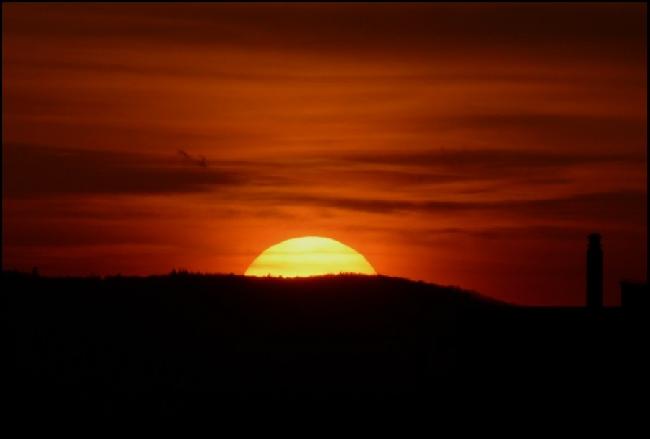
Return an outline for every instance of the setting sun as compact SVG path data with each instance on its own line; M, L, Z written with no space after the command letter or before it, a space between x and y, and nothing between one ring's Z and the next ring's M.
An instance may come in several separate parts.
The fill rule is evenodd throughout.
M333 239L313 236L308 236L286 240L268 248L259 255L250 265L244 275L255 276L277 276L300 277L318 275L346 273L356 273L373 275L377 273L364 256L352 248Z

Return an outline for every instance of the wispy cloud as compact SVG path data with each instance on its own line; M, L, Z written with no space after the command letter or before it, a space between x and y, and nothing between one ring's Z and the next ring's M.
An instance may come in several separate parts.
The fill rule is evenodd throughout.
M409 152L395 152L353 153L342 156L341 159L353 162L415 167L439 167L450 171L471 169L475 170L482 169L486 171L500 173L505 170L515 171L523 169L527 170L539 168L557 168L596 163L636 163L643 158L627 153L583 153L548 151L538 151L527 149L439 149L423 150L419 148Z
M590 220L598 222L615 221L638 223L646 217L647 205L645 193L641 191L617 191L611 192L590 193L539 199L521 199L490 201L454 201L426 200L422 201L389 199L349 198L321 195L271 193L261 196L252 196L250 200L263 205L308 206L381 214L412 213L435 215L461 214L471 212L482 212L491 217L498 215L509 217L524 217L551 220Z
M9 197L46 197L56 195L179 193L200 192L224 186L233 186L245 184L250 177L232 169L203 166L201 160L191 162L200 166L187 167L177 161L172 155L137 153L117 151L86 150L36 146L23 144L9 144L4 146L5 154L5 178L4 185L5 195Z

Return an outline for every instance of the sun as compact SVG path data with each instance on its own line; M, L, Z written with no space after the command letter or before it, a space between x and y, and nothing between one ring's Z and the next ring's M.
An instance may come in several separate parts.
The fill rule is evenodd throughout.
M268 248L255 258L244 274L250 276L267 276L302 277L318 275L346 273L355 273L371 275L375 275L376 271L362 254L334 239L314 236L306 236L283 241Z

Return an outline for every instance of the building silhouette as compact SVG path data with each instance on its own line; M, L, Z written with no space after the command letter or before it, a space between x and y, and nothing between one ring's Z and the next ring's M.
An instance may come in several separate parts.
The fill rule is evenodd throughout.
M597 233L593 233L588 236L586 282L586 296L587 307L592 308L601 308L603 304L603 255L601 245L601 235Z
M650 295L648 292L648 284L646 283L630 281L625 280L620 282L621 288L621 303L623 307L638 310L646 310L650 308Z

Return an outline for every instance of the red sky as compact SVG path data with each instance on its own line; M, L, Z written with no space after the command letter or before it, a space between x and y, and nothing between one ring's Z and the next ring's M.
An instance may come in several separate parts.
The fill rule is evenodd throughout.
M362 252L379 273L460 286L515 303L552 305L584 303L586 234L601 231L605 260L606 304L618 303L618 281L623 278L646 280L647 248L647 161L646 4L192 4L3 4L3 267L28 270L37 265L43 274L143 274L168 272L175 266L199 271L243 273L259 251L293 236L316 235L334 238Z

